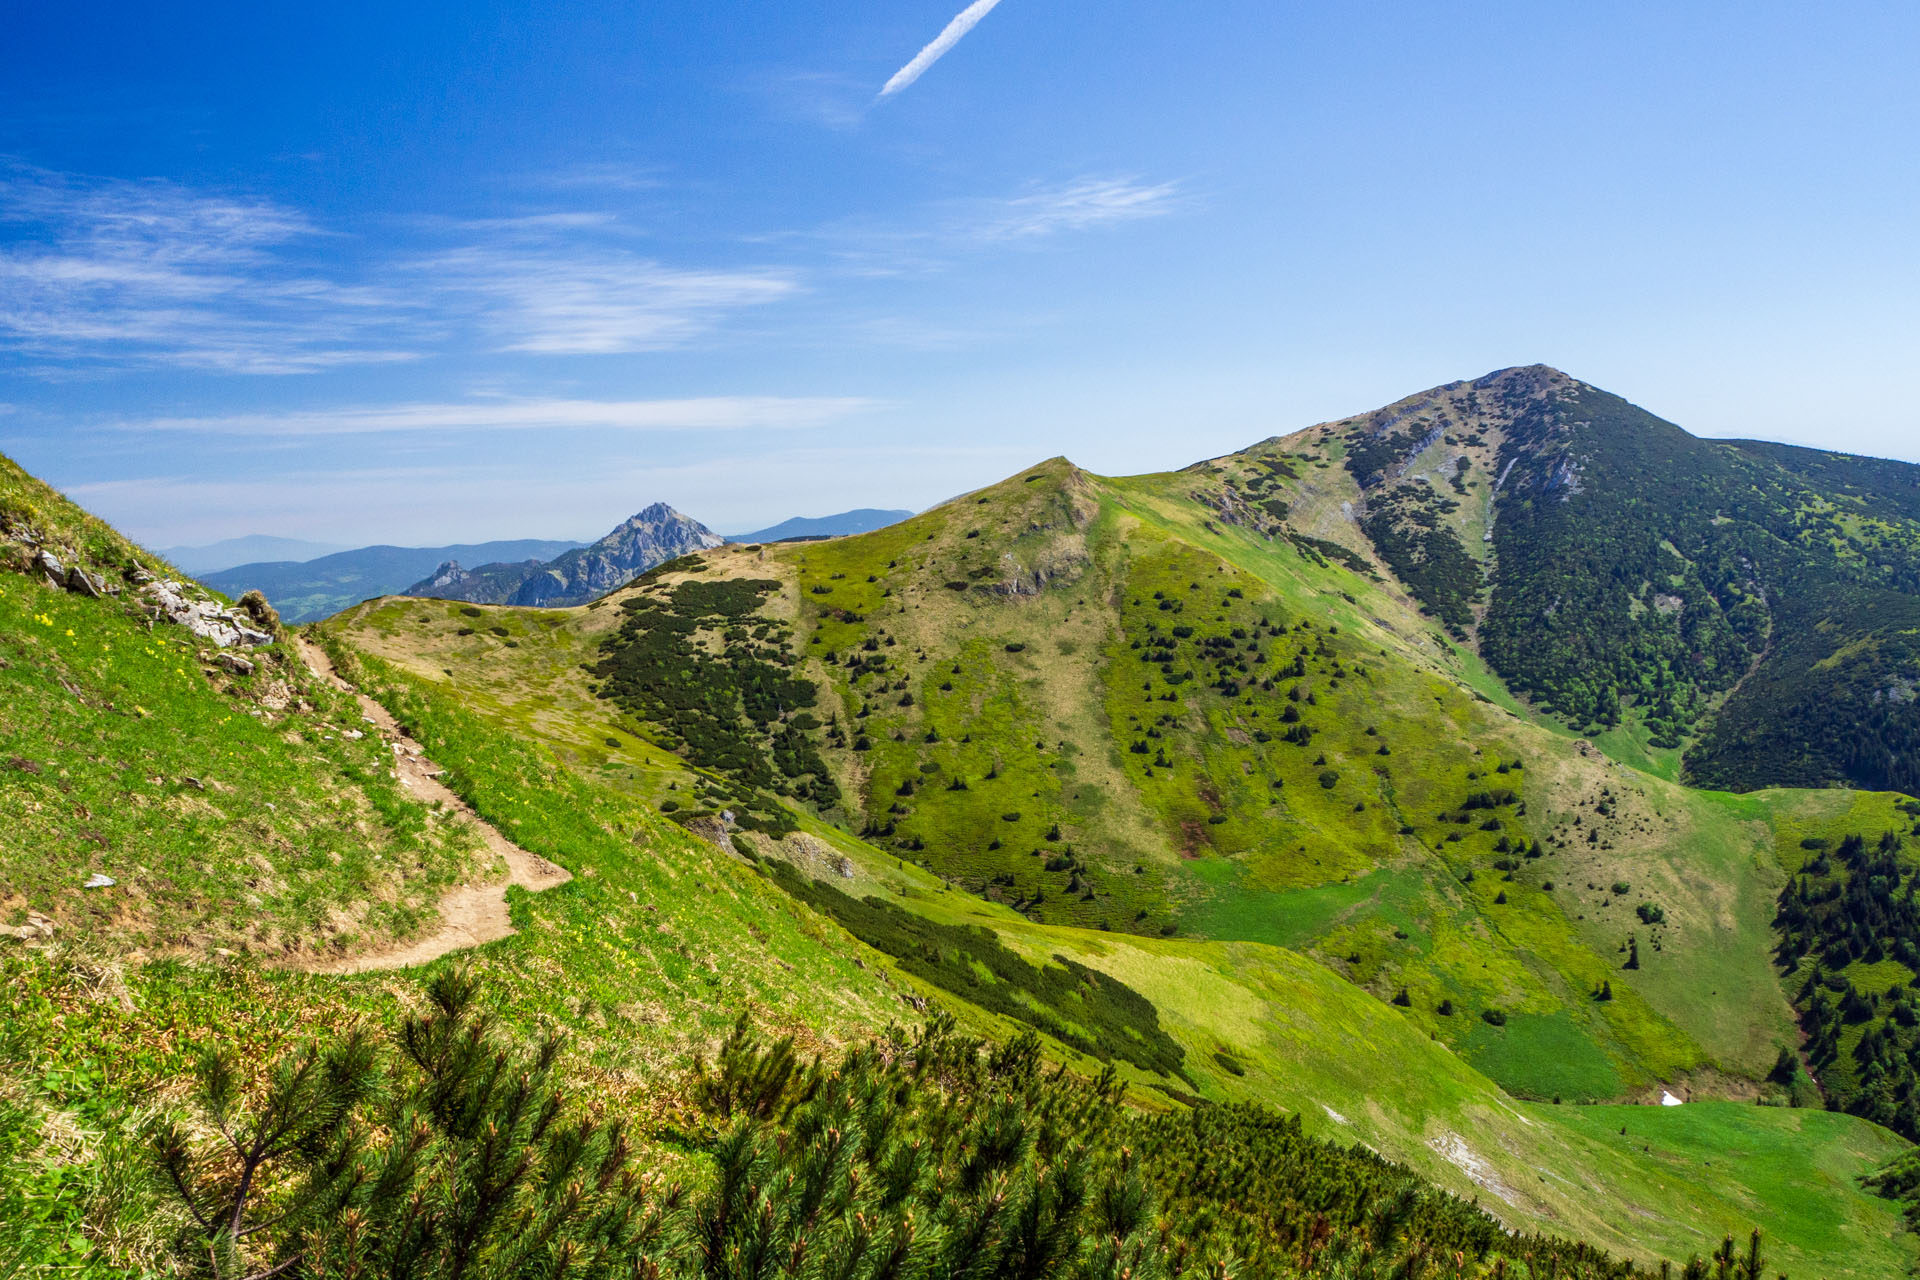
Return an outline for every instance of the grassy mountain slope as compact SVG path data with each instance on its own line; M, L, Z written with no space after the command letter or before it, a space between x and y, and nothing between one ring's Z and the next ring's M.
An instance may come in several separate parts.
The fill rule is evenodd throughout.
M1395 1010L1297 954L1266 944L1151 937L1042 923L953 887L927 869L801 814L788 834L731 832L738 849L793 862L850 898L873 897L937 925L978 925L1036 965L1061 956L1118 979L1153 1002L1162 1025L1184 1048L1185 1081L1116 1062L1124 1077L1154 1090L1266 1102L1300 1112L1314 1132L1367 1143L1488 1206L1515 1225L1552 1225L1615 1247L1687 1253L1771 1209L1744 1162L1689 1160L1685 1172L1706 1189L1677 1214L1663 1191L1683 1167L1667 1147L1604 1141L1587 1126L1564 1123L1578 1109L1517 1103ZM389 601L364 607L331 624L345 643L391 666L386 688L440 708L456 699L494 729L461 749L483 754L504 738L538 743L596 794L730 801L735 785L645 741L652 730L594 695L582 667L619 620L618 596L599 608L562 611L487 610L480 620L437 602ZM1906 1244L1883 1236L1891 1209L1815 1165L1863 1169L1899 1144L1856 1121L1821 1116L1804 1147L1799 1113L1729 1104L1721 1132L1789 1162L1828 1217L1807 1216L1807 1240L1844 1238L1860 1248L1860 1274L1905 1258ZM895 955L865 950L871 968L991 1029L1019 1025L980 1012L967 993L918 982ZM1660 1134L1674 1109L1634 1109ZM1814 1256L1783 1236L1781 1265ZM742 572L764 572L768 561L748 552ZM1669 1146L1685 1147L1694 1131L1675 1127ZM1058 1044L1067 1060L1098 1065ZM543 897L527 904L536 914L549 908ZM442 745L442 760L467 759ZM1612 1188L1599 1198L1579 1188Z
M1522 1226L1569 1232L1639 1257L1682 1256L1759 1222L1776 1234L1775 1263L1795 1273L1885 1274L1911 1258L1890 1204L1861 1192L1854 1179L1903 1144L1860 1120L1725 1103L1607 1115L1543 1100L1637 1097L1663 1084L1706 1095L1750 1093L1793 1033L1766 926L1801 842L1897 812L1897 797L1835 792L1698 793L1621 765L1520 704L1419 604L1340 509L1354 489L1341 438L1323 429L1169 475L1106 481L1056 460L894 527L834 542L710 549L581 609L510 609L401 598L358 606L325 628L340 668L391 708L483 818L576 874L567 886L511 898L518 935L471 955L515 1026L565 1026L595 1099L672 1111L660 1084L744 1008L815 1043L847 1040L939 1005L994 1038L1042 1029L1051 1055L1090 1073L1109 1063L1154 1106L1192 1094L1285 1107L1331 1138L1362 1141ZM208 961L215 937L188 935L168 962L142 963L112 919L88 925L56 898L57 940L10 957L0 1159L63 1184L50 1202L95 1223L126 1128L129 1102L215 1040L263 1057L315 1022L391 1014L410 988L387 975L333 980ZM318 691L260 741L260 809L369 749L324 739L353 721ZM306 902L386 900L344 860L307 863L304 893L231 908L300 925ZM238 808L211 813L177 860L196 871L257 836ZM178 724L232 694L202 677L141 685ZM110 639L114 604L59 597L78 640ZM175 768L184 744L126 739L121 764ZM83 1158L56 1156L60 1116L80 1116L101 1135ZM75 776L90 749L77 734L40 740L47 763ZM24 685L50 706L63 674L45 650ZM408 927L367 907L359 933ZM34 855L6 844L9 884ZM417 902L436 883L416 852ZM41 1077L23 1064L50 1059L75 1066ZM661 1159L684 1161L665 1119Z
M254 672L233 672L187 633L132 609L130 574L167 567L0 459L0 989L0 1271L56 1265L78 1274L117 1274L155 1262L173 1228L148 1183L140 1129L162 1091L210 1045L262 1064L314 1029L392 1017L416 984L389 974L323 978L298 971L306 961L431 930L440 893L458 881L497 875L467 824L410 798L395 780L387 745L366 731L356 706L273 648L249 650ZM904 984L864 962L859 946L632 795L601 789L557 767L543 750L500 743L496 729L452 704L415 705L398 683L387 695L460 768L457 779L515 839L576 872L564 891L512 897L518 936L473 955L514 1028L565 1027L574 1033L570 1059L604 1102L644 1109L744 1012L813 1046L859 1038L913 1013ZM126 589L103 600L54 589L27 572L28 538ZM84 888L97 872L114 883Z
M287 966L317 952L406 935L427 925L440 891L455 880L492 873L470 828L402 794L383 743L369 734L351 701L308 675L280 646L251 652L259 670L236 676L181 628L150 624L122 603L55 591L24 572L0 573L0 675L9 695L0 710L0 759L5 761L4 909L12 926L30 911L53 921L55 940L120 964L173 955L193 961L228 953ZM619 1006L658 1033L626 1033L619 1042L638 1051L678 1050L751 1007L779 1008L782 1020L813 1028L877 1026L900 1001L824 956L788 900L630 794L594 791L538 751L495 741L493 728L459 704L411 702L399 682L385 692L427 749L473 762L449 774L520 845L580 870L562 894L516 895L515 917L537 921L539 912L597 927L568 934L567 951L532 963L569 969L579 1001ZM165 567L9 464L0 473L0 518L102 571ZM528 1009L568 1007L567 993L531 984ZM11 570L25 566L22 546L0 542ZM115 878L112 888L80 888L95 870ZM344 671L381 683L343 651ZM813 968L809 979L794 978L796 960ZM535 927L524 947L555 930Z
M184 628L150 624L127 591L101 600L54 588L26 569L27 543L0 544L11 573L0 574L0 764L8 781L0 797L7 855L0 908L13 916L30 909L53 922L62 934L137 956L208 952L217 947L271 957L296 956L363 935L405 934L420 926L443 888L479 868L480 848L471 833L409 803L393 778L384 743L362 734L359 713L273 649L231 666ZM129 574L166 568L13 467L0 461L0 521L122 589ZM94 874L112 878L110 887L83 888Z
M1798 800L1704 795L1622 768L1553 727L1474 695L1486 679L1384 574L1370 578L1353 548L1225 518L1221 499L1279 445L1263 454L1164 477L1101 481L1057 461L880 533L818 545L718 550L669 566L586 611L460 613L389 601L342 619L348 639L551 741L579 767L655 800L694 824L782 809L803 778L756 786L773 740L739 715L731 738L695 698L674 706L598 701L584 667L613 682L600 645L643 654L656 627L681 638L674 687L723 689L745 648L808 655L780 673L810 682L807 737L834 775L831 799L807 780L798 824L858 868L891 867L901 907L936 922L980 916L1008 946L1110 970L1153 1002L1201 1090L1229 1092L1282 1056L1274 1043L1202 1037L1204 1011L1250 1007L1232 989L1167 981L1180 948L1242 982L1279 964L1276 944L1309 948L1374 994L1280 985L1264 993L1306 1044L1333 1036L1322 1012L1368 1008L1367 1042L1445 1043L1511 1087L1536 1097L1617 1097L1690 1075L1698 1090L1750 1090L1794 1032L1769 960L1772 901L1783 881L1773 827ZM1259 645L1260 672L1303 665L1312 703L1262 674L1228 694L1210 640ZM1350 1116L1351 1087L1290 1066L1266 1099ZM1404 1158L1434 1160L1434 1135L1403 1117L1369 1138ZM775 826L779 855L819 867L825 854ZM1177 642L1171 672L1130 645L1153 634ZM761 750L699 770L699 741ZM1289 462L1297 477L1343 473L1324 455ZM1309 516L1324 497L1289 480L1284 499ZM1285 741L1287 707L1318 732L1304 747ZM1473 795L1506 787L1515 801L1466 810ZM1524 836L1542 855L1498 866ZM1644 951L1639 969L1623 969L1628 936ZM854 897L885 884L855 869ZM1660 907L1658 927L1639 920L1641 904ZM1431 1064L1389 1068L1444 1079Z
M1703 1068L1758 1075L1792 1032L1767 960L1766 908L1781 880L1763 832L1721 822L1710 801L1661 781L1627 774L1570 741L1478 699L1459 681L1460 662L1392 589L1279 532L1226 522L1218 506L1260 462L1242 459L1202 471L1110 483L1055 463L871 536L770 553L739 573L783 565L827 724L819 739L853 823L885 847L1037 920L1151 935L1178 932L1308 947L1384 999L1408 989L1409 1016L1526 1094L1610 1098ZM1635 914L1644 901L1665 912L1657 942ZM1620 968L1632 934L1648 947L1638 971ZM713 553L706 574L732 573L730 553ZM1481 1019L1489 1009L1509 1016L1504 1030Z

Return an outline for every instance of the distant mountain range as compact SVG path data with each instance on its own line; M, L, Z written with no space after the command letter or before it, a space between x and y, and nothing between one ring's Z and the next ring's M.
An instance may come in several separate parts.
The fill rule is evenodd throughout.
M159 553L184 572L197 576L216 573L239 566L266 562L281 563L307 562L321 557L349 550L346 546L257 534L224 540L200 546L186 546L163 549Z
M535 559L514 563L486 563L468 571L453 557L438 565L431 574L398 592L405 595L519 606L561 607L583 604L621 586L656 565L693 552L723 545L725 539L664 503L654 503L590 546L571 549L547 562Z
M205 584L234 597L254 588L263 592L289 623L319 620L368 598L399 593L446 562L464 560L472 563L519 560L542 563L579 546L577 542L545 540L513 540L426 548L375 546L328 555L310 561L252 563L198 576Z
M773 542L804 538L837 537L869 532L897 523L910 517L914 513L904 510L862 508L819 518L796 517L767 528L751 532L726 536L726 541L738 543Z
M488 603L555 607L585 602L614 589L663 561L724 542L748 543L842 536L880 529L912 515L904 510L859 509L822 517L794 518L755 532L723 537L663 503L656 502L589 547L573 541L513 540L423 548L375 546L349 550L292 539L255 535L200 547L176 548L163 553L180 568L233 597L253 588L263 591L289 622L316 621L370 597L400 594Z

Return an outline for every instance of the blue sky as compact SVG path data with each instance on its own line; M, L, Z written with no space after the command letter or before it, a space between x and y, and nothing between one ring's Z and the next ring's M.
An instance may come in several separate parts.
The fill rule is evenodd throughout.
M1920 460L1920 76L1920 8L1910 4L1373 4L1000 0L915 80L898 75L963 9L962 2L538 4L18 5L0 48L0 449L156 546L260 532L346 543L594 536L658 498L726 531L855 506L922 507L1056 453L1107 474L1167 468L1506 364L1550 362L1707 435L1754 435Z

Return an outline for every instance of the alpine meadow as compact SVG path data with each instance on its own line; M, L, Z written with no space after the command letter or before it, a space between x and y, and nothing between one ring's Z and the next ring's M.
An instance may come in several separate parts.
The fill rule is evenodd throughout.
M1541 367L1506 370L1164 474L1108 479L1056 458L873 533L700 548L568 609L388 595L294 632L258 594L230 605L14 468L4 484L6 849L5 1222L11 1262L88 1273L883 1275L923 1274L1630 1275L1639 1273L1893 1275L1917 1255L1900 1221L1920 1135L1920 934L1912 904L1920 804L1911 798L1920 468L1700 439L1600 390Z
M0 45L0 1280L1895 1280L1920 1278L1920 235L1920 5L1578 5L1018 0L598 0L163 6L79 0L11 8Z

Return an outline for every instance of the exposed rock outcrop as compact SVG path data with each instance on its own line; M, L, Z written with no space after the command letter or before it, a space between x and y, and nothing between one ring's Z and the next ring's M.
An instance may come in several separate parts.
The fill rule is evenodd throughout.
M78 555L71 546L56 550L39 531L16 517L9 517L0 532L9 541L23 544L13 565L41 577L48 587L99 600L120 596L127 586L134 588L140 606L152 621L176 624L220 648L259 647L273 644L280 630L280 617L260 592L249 592L232 608L219 602L196 583L158 578L137 559L131 557L108 573L76 562Z
M220 648L240 647L260 647L272 644L275 638L271 632L262 630L251 615L227 608L211 598L191 598L187 587L177 581L154 581L146 584L139 591L153 618L179 625Z
M414 595L431 595L470 581L472 576L454 559L443 563L427 578L409 588L405 594Z

